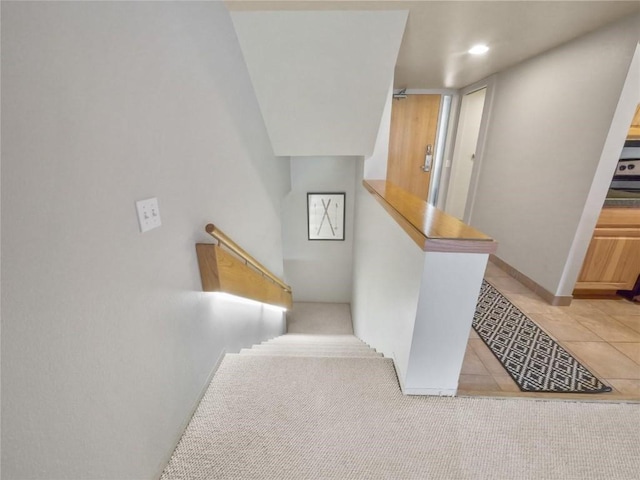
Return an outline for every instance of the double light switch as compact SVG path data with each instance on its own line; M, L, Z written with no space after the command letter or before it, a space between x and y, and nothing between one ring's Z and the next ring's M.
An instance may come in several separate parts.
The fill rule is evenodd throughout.
M158 227L161 226L161 221L157 198L156 197L135 202L139 221L140 231L143 233Z

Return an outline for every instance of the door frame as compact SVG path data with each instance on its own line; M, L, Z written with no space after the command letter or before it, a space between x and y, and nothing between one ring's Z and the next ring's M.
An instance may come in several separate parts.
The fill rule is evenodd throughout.
M486 98L486 89L484 87L461 96L460 101L460 111L457 124L456 138L449 167L449 178L446 199L442 209L447 213L462 219L464 218L470 186L471 176L475 162L480 126ZM473 110L469 110L469 103L473 103Z
M484 154L487 138L487 130L491 120L491 115L493 102L494 88L496 81L496 75L493 75L470 85L459 91L459 100L456 105L455 132L453 136L449 158L453 158L453 151L455 143L455 137L457 137L462 103L462 98L466 95L482 89L486 89L485 99L479 131L478 139L465 207L463 219L464 223L471 224L479 180L482 173L482 166L484 158ZM447 195L452 178L451 173L452 166L449 166L447 182Z

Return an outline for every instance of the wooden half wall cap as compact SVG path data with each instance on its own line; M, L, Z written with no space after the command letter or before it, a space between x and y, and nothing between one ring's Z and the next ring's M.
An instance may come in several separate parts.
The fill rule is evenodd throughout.
M392 183L385 180L363 180L363 185L422 250L426 252L490 253L495 253L498 244L490 237L450 215L440 210Z

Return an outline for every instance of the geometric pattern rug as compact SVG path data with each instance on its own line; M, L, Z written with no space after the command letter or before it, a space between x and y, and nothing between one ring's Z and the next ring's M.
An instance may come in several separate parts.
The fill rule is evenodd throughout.
M489 283L483 282L474 317L473 327L480 337L506 369L522 391L533 392L578 393L595 393L610 392L611 388L603 383Z

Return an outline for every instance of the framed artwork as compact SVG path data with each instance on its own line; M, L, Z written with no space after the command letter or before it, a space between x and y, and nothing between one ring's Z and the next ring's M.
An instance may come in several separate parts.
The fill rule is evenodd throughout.
M344 232L345 198L345 192L339 193L307 193L308 229L308 240L334 240L343 241L345 237Z

